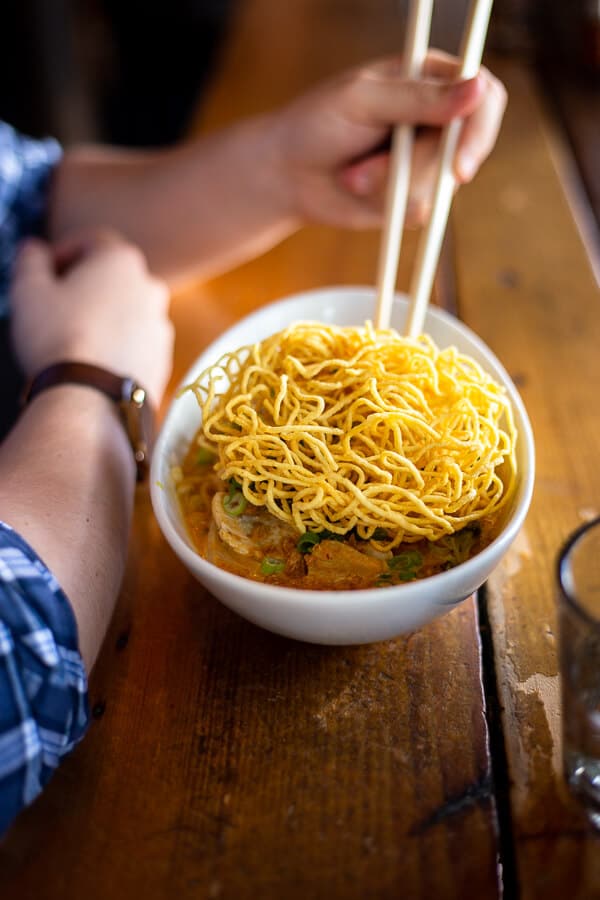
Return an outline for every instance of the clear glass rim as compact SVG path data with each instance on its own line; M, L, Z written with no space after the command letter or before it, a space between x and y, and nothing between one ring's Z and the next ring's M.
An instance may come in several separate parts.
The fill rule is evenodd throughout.
M568 536L559 553L557 565L557 578L562 597L573 611L584 621L594 627L600 628L600 616L597 618L582 607L568 586L569 558L571 553L582 538L590 531L600 525L600 516L597 516L583 524Z

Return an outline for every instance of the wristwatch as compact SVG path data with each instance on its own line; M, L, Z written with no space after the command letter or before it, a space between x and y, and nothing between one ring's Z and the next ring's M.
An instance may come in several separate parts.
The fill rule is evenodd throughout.
M25 404L42 391L61 384L76 384L91 387L104 393L118 406L123 424L127 433L135 459L138 482L144 480L148 472L154 437L155 423L154 413L145 389L131 377L122 376L101 367L86 363L70 361L62 361L49 366L34 377L25 393Z

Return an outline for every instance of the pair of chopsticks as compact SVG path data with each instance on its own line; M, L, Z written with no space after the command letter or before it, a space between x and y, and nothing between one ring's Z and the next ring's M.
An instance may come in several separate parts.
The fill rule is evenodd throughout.
M437 177L430 217L421 235L409 292L409 308L405 330L408 337L415 337L422 332L433 281L446 228L455 185L453 163L463 122L461 118L454 118L442 131ZM414 128L404 124L396 127L393 133L385 217L380 252L377 282L377 300L375 323L376 328L387 328L389 324L398 266L410 179L411 161L414 139ZM433 0L411 0L404 52L403 65L405 77L413 79L420 77L429 42ZM472 0L464 31L460 53L461 63L458 80L475 77L480 66L493 0Z

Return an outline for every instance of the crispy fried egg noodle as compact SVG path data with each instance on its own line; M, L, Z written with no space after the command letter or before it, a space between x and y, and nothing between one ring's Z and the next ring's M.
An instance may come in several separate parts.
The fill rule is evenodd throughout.
M435 540L485 516L495 515L513 494L516 477L515 445L517 436L507 393L471 358L451 347L440 351L427 335L412 340L392 330L375 330L368 321L364 327L342 327L300 321L254 345L226 354L187 388L195 393L202 411L204 439L217 449L216 471L221 479L236 479L249 503L265 507L276 517L295 526L299 532L328 530L338 534L355 533L381 549L390 549L404 541ZM384 528L388 534L385 540L374 530Z

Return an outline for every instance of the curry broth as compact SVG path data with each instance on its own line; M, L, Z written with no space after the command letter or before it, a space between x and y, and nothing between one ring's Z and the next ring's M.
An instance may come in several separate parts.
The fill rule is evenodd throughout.
M497 533L495 517L487 517L435 542L424 540L403 543L386 555L372 550L368 543L351 534L341 539L333 534L317 535L309 532L303 538L295 529L277 519L264 509L250 506L238 489L220 480L214 470L217 455L203 443L199 432L180 465L172 470L184 522L193 544L200 555L217 566L240 576L267 583L296 588L318 590L343 590L390 586L438 574L474 556L490 543Z

